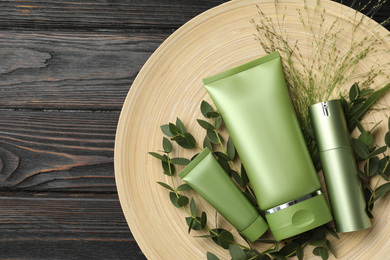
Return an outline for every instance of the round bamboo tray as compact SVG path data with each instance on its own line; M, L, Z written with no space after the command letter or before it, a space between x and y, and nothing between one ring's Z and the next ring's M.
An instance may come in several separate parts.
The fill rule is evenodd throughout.
M289 41L294 42L307 37L297 14L297 8L305 12L302 0L293 0L279 1L279 5L284 5L288 8L276 11L274 0L242 0L228 2L199 15L187 23L170 36L155 52L145 64L131 87L123 107L118 126L115 144L115 175L118 192L123 211L131 231L140 247L148 259L206 259L206 252L210 251L222 259L230 259L228 251L219 247L209 239L201 239L193 236L206 234L205 231L191 231L190 235L184 218L188 216L184 210L175 208L170 201L168 191L155 182L171 183L170 178L163 174L160 161L147 154L148 152L162 150L162 133L159 126L175 121L178 116L200 144L205 134L204 130L196 123L196 118L203 118L199 108L202 100L212 102L202 85L201 79L259 57L266 54L254 37L256 31L250 19L258 19L258 6L265 15L275 20L285 13L285 23L284 27L290 36ZM389 200L387 196L376 202L372 229L340 235L340 240L332 240L338 259L387 259L390 254ZM326 9L324 25L328 26L337 18L339 23L352 24L359 22L362 15L347 7L327 0L322 0L319 9ZM365 18L354 35L360 37L371 35L383 40L382 48L390 50L389 41L387 37L388 31L369 18ZM193 191L188 191L185 195L195 198L199 210L207 211L209 227L214 228L215 210ZM360 64L356 73L368 71L374 62L389 63L389 56L379 55ZM377 122L381 120L387 121L386 110L369 114L365 120ZM338 45L347 51L351 40L351 32L345 29L344 36ZM171 156L189 157L197 152L176 148ZM236 234L233 227L218 215L218 225ZM387 122L376 130L377 142L382 142ZM311 253L314 247L308 247L305 251L305 259L319 259ZM377 102L381 105L389 107L390 96L386 95ZM321 16L311 17L313 27L319 29ZM302 59L311 59L310 52L301 47ZM379 87L385 82L386 78L378 77L373 85ZM313 1L307 1L308 15L315 9ZM254 242L253 247L264 249L266 245ZM175 181L178 186L182 182L177 176ZM237 241L244 243L237 234ZM271 234L266 234L266 238L272 238ZM341 87L349 88L349 84Z

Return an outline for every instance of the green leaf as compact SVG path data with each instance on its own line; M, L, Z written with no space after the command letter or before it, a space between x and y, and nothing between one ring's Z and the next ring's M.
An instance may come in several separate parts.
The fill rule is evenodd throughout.
M368 158L369 152L369 148L361 141L357 139L353 138L352 139L352 143L354 150L360 158L364 159Z
M322 259L323 260L327 260L329 258L329 254L327 250L323 247L321 251L320 249L320 255Z
M384 195L390 191L390 183L387 183L383 184L376 189L375 192L378 195Z
M171 133L170 129L169 124L165 124L165 125L160 126L161 129L164 134L170 137L176 136L175 135Z
M235 147L231 138L229 136L227 143L227 153L230 158L230 160L234 160L236 151L235 152Z
M286 245L281 248L279 252L283 255L285 256L292 255L294 253L295 253L297 247L300 247L301 248L299 244L295 242L290 242L292 243L287 243Z
M360 170L358 170L358 173L361 178L366 181L369 181L370 179L367 175L367 174Z
M207 102L203 100L201 103L200 110L201 108L201 112L204 117L209 118L207 114L214 111L213 107Z
M346 114L350 113L349 112L349 105L348 103L343 96L340 96L340 98L345 115Z
M246 171L243 164L241 164L241 175L243 186L245 186L249 183L249 179L247 175Z
M210 149L212 151L213 149L212 144L210 140L207 135L206 135L203 142L203 148L207 148L206 147Z
M207 114L208 118L216 118L220 116L221 115L217 112L213 111L214 112L208 112Z
M176 136L171 139L172 140L176 141L177 144L186 149L190 149L194 148L194 144L192 144L188 143L187 139L184 137L180 136Z
M326 244L327 240L325 239L321 240L318 240L310 242L310 245L315 246L322 246Z
M287 258L281 254L277 252L278 253L270 253L271 256L275 258L273 259L280 260L284 260Z
M167 162L163 161L162 162L162 166L164 173L165 174L169 176L171 176L175 174L175 168L173 164L168 164Z
M219 258L214 254L210 252L207 252L206 257L207 255L207 260L219 260Z
M232 258L232 260L245 260L247 259L246 254L240 247L234 244L230 244L229 247L229 252Z
M385 145L386 143L387 147L390 147L390 132L387 132L385 136L385 140L384 138L385 142Z
M363 97L373 92L375 90L371 89L365 89L360 91L360 96Z
M168 153L172 152L173 148L171 142L165 137L163 137L163 148L166 153Z
M219 144L219 140L216 132L215 131L207 130L207 136L212 143L215 144Z
M349 98L351 102L352 100L352 102L359 97L359 95L360 91L357 83L354 83L350 89L349 94Z
M330 241L327 241L326 245L329 250L334 256L336 259L337 257L335 253L335 251Z
M165 188L169 190L174 191L174 189L172 187L165 183L161 182L157 182L158 184Z
M325 226L321 226L314 230L314 231L311 237L311 241L318 241L326 239L326 228Z
M178 130L178 128L173 123L169 123L169 130L172 135L175 136L179 133Z
M299 245L296 247L296 255L299 260L303 260L304 255L303 250L301 246L302 245L297 244Z
M166 162L168 161L167 157L164 157L164 156L154 152L149 152L149 154L158 159L162 161Z
M379 159L378 157L374 157L369 159L368 159L364 167L364 169L365 173L369 176L373 176L377 173L379 166Z
M355 119L355 121L356 125L361 133L363 133L365 130L359 121ZM369 144L368 146L370 146Z
M190 160L186 158L177 157L175 158L170 159L170 162L175 165L187 165L191 162Z
M190 211L193 216L197 216L197 207L194 199L192 198L191 197L190 206Z
M184 196L179 196L179 199L178 197L177 203L179 207L183 207L187 205L189 202L189 201L188 197Z
M170 199L173 205L178 208L181 208L181 206L179 206L178 201L178 196L177 198L176 193L172 192L170 192Z
M201 223L200 224L203 230L206 226L207 224L207 216L205 212L203 210L201 216L200 221Z
M222 123L222 118L219 114L219 116L215 118L215 121L214 126L215 124L215 129L219 129Z
M313 254L317 256L320 256L321 253L319 252L324 248L322 247L315 247L313 250Z
M390 83L389 83L382 88L374 92L369 96L364 104L357 110L352 114L349 115L348 126L349 130L352 131L356 125L355 124L351 119L352 117L360 121L360 120L365 114L371 106L375 103L377 99L383 95L390 87Z
M190 223L188 225L188 234L190 234L190 232L194 223L194 219L192 218L191 217Z
M242 179L240 175L235 171L232 170L231 173L232 176L238 185L242 186L246 186L244 185L243 184Z
M332 228L325 225L325 228L328 233L337 239L339 239L339 237L336 231Z
M183 185L178 186L177 191L186 191L193 190L193 189L190 185L186 184L181 184Z
M197 119L197 121L201 127L207 130L215 131L213 130L215 129L213 125L206 121L205 120Z
M228 161L221 157L218 157L217 161L228 175L231 173L231 169L229 164Z
M384 146L380 147L372 152L368 155L368 158L371 158L378 155L383 153L387 150L387 146Z
M182 134L186 133L187 132L185 127L181 120L178 118L176 118L176 126L178 130L179 133Z
M199 231L203 229L199 223L200 223L200 218L198 217L196 217L196 221L194 218L193 223L192 226L192 230L196 230ZM186 220L188 226L190 224L192 219L193 219L192 217L187 217L185 218Z
M187 132L185 132L184 135L184 137L187 142L192 148L196 146L196 142L195 139L192 134L191 134Z
M220 233L219 232L218 238L219 244L220 244L222 248L227 249L229 248L229 246L234 240L233 236L229 231L225 230Z
M369 131L364 131L359 135L358 139L363 142L366 146L370 147L373 143L374 138L373 137L372 133Z
M218 152L214 152L214 156L215 155L219 158L221 158L227 161L230 161L230 157L226 154L221 152L216 151Z

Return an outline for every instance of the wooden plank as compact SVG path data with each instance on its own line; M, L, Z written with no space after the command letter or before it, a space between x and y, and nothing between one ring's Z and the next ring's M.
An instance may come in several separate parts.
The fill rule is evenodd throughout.
M90 33L72 33L54 32L26 33L2 31L0 35L0 87L1 91L0 100L0 108L57 109L119 110L136 75L148 58L168 35L164 34L151 34L135 33L131 35L102 34Z
M87 194L61 194L53 193L29 194L6 193L2 192L0 196L0 255L1 259L11 258L40 259L80 259L84 257L88 259L135 259L143 259L142 254L130 232L121 210L117 195Z
M114 141L117 121L119 116L119 112L101 113L70 111L24 111L0 110L0 187L13 190L60 191L116 192L113 167L113 155Z
M227 1L224 0L200 0L196 1L186 0L152 0L112 1L98 0L94 1L88 0L83 1L79 0L75 1L43 0L35 1L22 0L18 1L0 1L0 29L9 28L21 28L34 29L47 28L48 30L59 29L73 29L78 31L85 30L125 30L135 28L154 28L175 29L183 24L196 15L210 8Z

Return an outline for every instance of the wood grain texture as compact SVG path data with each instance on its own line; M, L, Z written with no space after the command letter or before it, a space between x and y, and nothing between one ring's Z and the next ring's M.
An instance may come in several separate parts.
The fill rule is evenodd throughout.
M0 110L0 185L1 189L15 190L60 191L116 192L113 174L113 150L116 124L119 113L101 113L69 111L24 111Z
M0 259L9 258L44 259L142 259L142 255L137 247L135 240L129 233L128 227L123 217L117 195L86 194L36 193L4 193L0 194Z
M134 33L130 35L121 35L98 33L71 33L53 32L27 33L0 31L0 38L0 87L1 91L0 100L0 108L49 109L75 109L98 110L120 110L126 95L135 77L142 66L155 49L161 44L168 34L154 34Z
M90 30L104 31L105 30L123 30L136 28L141 29L161 28L168 29L175 29L196 15L212 7L225 2L224 0L202 0L198 1L182 0L140 0L112 1L108 0L88 1L77 0L77 1L42 0L36 1L0 1L0 21L1 19L0 28L26 28L30 29L41 28L45 28L49 30L59 29Z

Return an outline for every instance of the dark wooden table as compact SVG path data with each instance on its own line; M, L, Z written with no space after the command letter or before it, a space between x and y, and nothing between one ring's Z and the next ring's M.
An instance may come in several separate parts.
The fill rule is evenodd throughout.
M116 191L113 164L115 131L122 105L130 87L139 70L153 52L172 32L194 16L226 1L220 0L136 0L130 1L108 0L83 0L65 1L51 0L21 1L0 1L0 226L0 259L145 259L128 227L122 212ZM378 22L390 16L390 9L388 4L376 14Z

